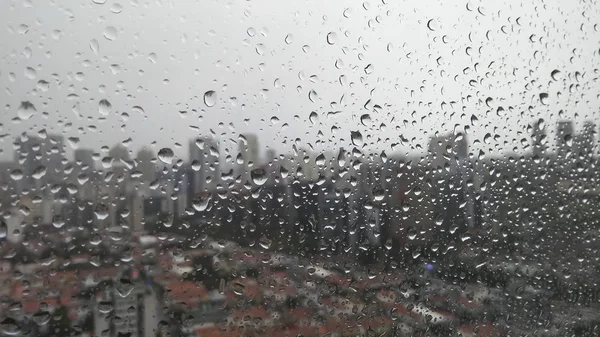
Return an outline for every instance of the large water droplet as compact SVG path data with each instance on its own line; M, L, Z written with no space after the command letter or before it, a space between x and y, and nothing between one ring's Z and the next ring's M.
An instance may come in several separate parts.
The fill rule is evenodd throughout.
M33 170L32 177L37 180L42 178L46 173L47 170L45 166L41 165L40 165L34 171Z
M21 180L23 177L23 171L20 169L15 169L11 171L10 174L11 179L15 180L16 181Z
M314 101L315 103L317 99L318 101L318 95L315 90L310 90L308 96L310 101L314 103Z
M98 54L99 50L99 43L96 39L92 39L89 44L91 50L96 54Z
M261 186L265 184L268 178L266 172L263 168L258 168L251 171L251 177L253 182L257 185Z
M174 153L172 149L170 148L163 148L159 150L158 155L158 159L162 162L166 164L171 164L174 158Z
M317 123L318 121L318 115L315 111L311 112L309 116L309 120L313 125Z
M215 91L211 90L208 91L204 93L204 102L207 107L212 107L216 104L217 100L217 95Z
M18 109L18 117L22 120L27 120L37 113L37 111L35 107L31 102L27 101L22 101Z
M327 35L327 43L331 45L334 45L336 43L337 39L337 34L334 32L329 32Z
M109 26L105 28L103 34L106 39L110 41L114 41L117 37L117 29L113 26Z
M363 142L363 138L362 134L358 131L351 131L351 140L353 145L358 146L362 146Z
M208 194L204 195L197 196L192 202L192 205L195 210L201 212L206 210L212 198L212 195Z
M37 325L41 326L46 325L50 320L50 313L46 311L39 311L32 315L33 322L34 321Z
M0 323L0 331L1 331L5 334L11 336L16 336L20 334L21 330L16 320L12 319L14 318L7 317L1 322Z
M112 105L111 104L108 100L104 99L101 99L98 104L98 108L99 114L103 116L107 116L111 113L112 109Z
M551 76L552 80L557 81L560 77L560 73L562 73L558 70L556 69L551 72Z
M94 213L96 217L98 220L102 220L106 219L109 215L109 209L105 204L101 203L99 204L98 204L94 210Z
M546 93L541 93L539 94L540 102L544 105L548 105L549 101L549 95Z

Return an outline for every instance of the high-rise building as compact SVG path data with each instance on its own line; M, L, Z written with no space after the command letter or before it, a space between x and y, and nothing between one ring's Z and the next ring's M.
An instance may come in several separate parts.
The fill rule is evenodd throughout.
M242 181L246 181L251 179L250 174L251 170L258 167L259 163L259 147L258 138L255 134L246 134L240 135L240 140L238 143L238 149L241 162L238 166L238 174L242 177Z
M152 150L146 147L139 150L136 157L137 165L137 170L141 172L142 176L140 177L140 181L145 182L153 182L156 178L156 166L154 162L155 156Z
M532 131L533 150L532 152L534 156L539 158L543 157L547 150L547 139L545 127L545 123L543 119L540 119L534 123Z
M95 167L93 156L93 150L83 148L79 148L74 151L74 165L75 169L74 171L78 179L77 180L79 185L78 192L78 197L83 200L93 200L93 184L92 179Z
M557 156L562 159L566 158L568 152L572 151L574 131L573 121L560 121L557 125L556 143L557 151Z
M38 189L47 182L58 183L63 182L64 137L57 135L47 135L43 138L34 136L29 136L24 133L14 142L16 149L14 155L15 160L22 169L24 176L23 182L19 185L22 187L32 187ZM32 174L37 171L37 173L45 171L42 177L36 178L39 174Z
M211 137L201 137L190 141L189 148L189 157L190 165L192 169L192 173L190 177L190 182L192 189L192 196L204 190L210 191L215 189L220 179L220 152L218 142Z

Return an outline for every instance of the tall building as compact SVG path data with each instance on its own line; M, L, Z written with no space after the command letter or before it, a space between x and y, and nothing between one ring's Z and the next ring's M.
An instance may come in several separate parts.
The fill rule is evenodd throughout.
M78 193L78 197L83 200L93 200L93 186L92 179L95 167L93 156L93 150L83 148L79 148L74 151L74 161L75 173L78 179L76 179L79 183Z
M154 162L155 156L153 151L147 147L143 147L143 148L139 150L136 156L137 165L138 171L142 172L142 176L140 177L140 181L145 182L153 182L156 178L156 166Z
M24 133L14 142L16 149L13 157L23 171L24 177L19 185L20 190L27 187L39 189L47 183L59 183L63 181L64 138L59 135L46 135L44 138L35 136L29 136ZM38 174L43 171L46 172L41 176Z
M210 191L215 189L220 179L220 154L219 145L217 141L211 137L201 137L190 141L189 148L189 159L192 169L192 173L190 177L190 185L192 188L193 195L206 190Z
M238 160L238 174L242 177L242 181L246 181L251 179L250 174L251 170L258 167L259 163L259 148L258 137L253 134L242 134L238 143L239 158L241 159L241 164Z
M574 131L573 121L560 121L557 125L556 143L557 151L557 156L562 159L566 158L568 153L572 150Z
M532 152L534 157L540 158L544 156L547 151L547 139L544 120L540 119L534 123L532 133L533 150Z
M428 152L431 167L436 170L444 169L453 165L452 163L458 160L467 158L469 150L466 135L460 133L455 135L449 134L433 137L429 139Z

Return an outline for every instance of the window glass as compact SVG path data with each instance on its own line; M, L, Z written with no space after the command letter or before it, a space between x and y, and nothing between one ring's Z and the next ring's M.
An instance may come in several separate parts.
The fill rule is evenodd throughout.
M600 209L598 126L599 9L595 1L398 1L385 0L347 1L1 0L0 11L0 203L0 336L463 336L597 336L600 330L599 253Z

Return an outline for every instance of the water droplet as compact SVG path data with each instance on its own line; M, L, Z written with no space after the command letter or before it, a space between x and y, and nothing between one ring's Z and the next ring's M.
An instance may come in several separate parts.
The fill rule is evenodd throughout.
M52 219L52 225L56 228L62 228L65 224L66 223L64 218L60 215L54 215Z
M432 31L435 31L435 21L432 19L430 19L427 23L427 28Z
M261 186L265 184L267 180L268 177L265 170L262 168L258 168L251 171L251 176L252 180L256 185Z
M92 2L96 4L101 4L99 5L104 4L105 4L107 0L92 0Z
M364 114L360 117L361 123L365 126L369 126L371 123L371 118L369 114Z
M18 116L21 120L27 120L33 116L37 111L35 107L31 102L27 101L22 101L19 107L17 112Z
M16 320L13 319L9 317L7 317L1 322L0 323L0 330L5 334L11 336L15 336L20 334L21 330Z
M41 165L40 165L34 171L33 170L32 177L37 180L42 178L46 173L47 170L45 166Z
M364 70L365 74L371 74L374 70L374 66L371 64L370 64L366 66Z
M108 301L101 301L103 302L99 302L97 307L98 307L99 312L105 314L110 313L113 309L113 307L112 302Z
M314 103L314 101L315 103L317 99L318 101L318 95L315 90L310 90L308 96L310 101Z
M327 43L331 45L334 45L336 43L337 39L337 33L333 32L329 32L327 35Z
M114 3L111 7L111 9L110 9L112 13L117 14L121 13L123 6L118 3Z
M172 149L170 148L163 148L159 150L158 155L158 159L162 162L166 164L171 164L174 158L174 153Z
M103 99L99 101L98 106L98 110L99 114L103 116L107 116L111 113L112 109L112 105L111 104L108 100L104 99Z
M212 107L216 104L217 100L217 95L215 91L211 90L208 91L204 93L204 102L207 107Z
M560 77L561 72L558 70L556 69L551 72L551 76L552 80L557 81Z
M548 105L549 101L549 95L546 93L541 93L539 94L540 102L544 105Z
M15 169L11 171L10 174L11 179L15 180L16 181L21 180L23 177L23 171L20 169Z
M25 77L26 77L31 80L36 78L37 77L37 73L35 69L31 67L26 67L25 71L24 72Z
M105 28L103 34L106 39L110 41L114 41L117 37L117 29L113 26L109 26Z
M100 203L95 207L94 212L95 215L98 220L103 220L107 218L109 214L109 209L105 204L101 203Z
M247 33L249 37L254 37L256 34L256 30L252 27L251 27L247 29Z
M362 134L358 131L351 131L351 140L353 145L357 146L361 146L363 143L363 138Z
M145 114L145 113L144 109L140 106L133 106L132 109L133 112L136 113L141 114Z
M148 55L148 59L151 63L155 64L157 61L157 55L155 53L151 53Z
M207 209L212 198L212 194L207 194L203 195L200 195L193 199L192 204L194 210L201 212L206 210Z
M311 112L309 116L309 120L313 125L317 123L318 121L318 114L314 111L312 112Z
M89 44L91 50L96 54L100 53L99 52L99 43L96 39L92 39Z
M8 229L4 221L0 221L0 239L5 239L8 233Z
M34 321L37 325L41 326L46 325L50 320L50 313L46 311L39 311L32 315L33 322Z
M292 34L288 34L285 38L285 43L289 45L290 44L293 42L293 36Z

